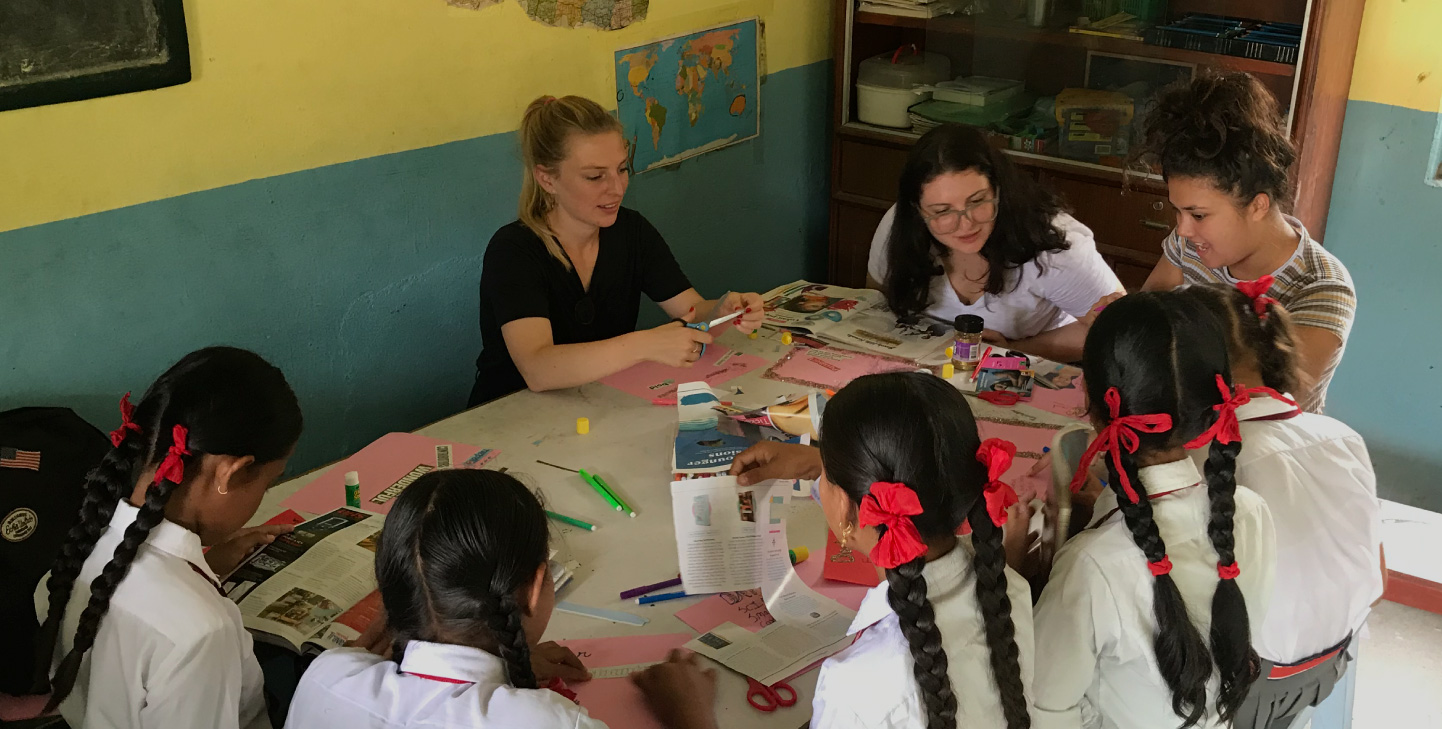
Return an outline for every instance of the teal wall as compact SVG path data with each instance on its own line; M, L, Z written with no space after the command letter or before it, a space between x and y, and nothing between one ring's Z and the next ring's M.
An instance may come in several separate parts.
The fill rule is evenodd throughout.
M1424 183L1439 114L1354 99L1348 104L1325 241L1351 271L1359 295L1358 313L1345 357L1328 393L1328 414L1345 421L1364 436L1378 472L1379 490L1382 497L1442 512L1442 283L1442 189Z
M125 391L141 392L167 366L192 349L222 343L254 349L284 369L301 400L308 423L290 471L309 469L353 452L384 432L412 429L459 411L469 392L480 342L477 326L478 286L483 250L493 230L514 219L520 172L515 135L502 134L283 175L0 234L0 410L26 405L67 405L106 431L118 421L116 402ZM825 270L829 160L830 62L822 62L770 74L762 87L762 137L634 178L626 201L656 224L702 294L765 289L803 277L820 278Z

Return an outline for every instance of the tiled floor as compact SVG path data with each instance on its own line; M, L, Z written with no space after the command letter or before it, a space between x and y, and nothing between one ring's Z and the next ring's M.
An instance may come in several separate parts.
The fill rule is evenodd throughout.
M1370 634L1362 643L1353 720L1354 729L1417 729L1442 727L1442 616L1384 601L1375 608L1368 623Z

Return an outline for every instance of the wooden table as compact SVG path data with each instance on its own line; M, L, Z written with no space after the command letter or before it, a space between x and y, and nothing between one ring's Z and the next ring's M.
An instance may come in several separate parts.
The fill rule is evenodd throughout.
M670 500L670 454L676 429L675 407L658 406L598 383L578 388L545 393L519 392L416 430L423 436L502 450L488 468L504 468L542 493L549 509L598 525L594 533L558 524L562 550L581 563L573 583L560 593L563 600L594 607L623 610L651 620L642 628L557 612L551 620L545 639L554 640L694 632L673 614L704 598L690 598L643 606L617 598L620 591L673 577L679 572ZM717 709L719 726L790 729L807 725L818 671L813 671L789 681L798 694L798 705L766 714L745 703L746 679L738 673L719 670ZM804 497L792 505L788 520L789 544L807 546L814 560L824 558L826 527L820 508ZM599 473L638 514L634 520L612 510L575 475L535 463L538 459ZM743 401L750 402L801 392L803 388L762 378L760 368L720 387L741 387ZM725 346L774 361L790 350L766 335L753 340L728 328L717 340ZM314 479L323 468L271 488L252 523L260 523L282 511L278 504ZM977 416L1015 414L969 397ZM1028 417L1039 422L1066 423L1065 418L1030 409ZM590 419L589 435L576 435L576 418Z

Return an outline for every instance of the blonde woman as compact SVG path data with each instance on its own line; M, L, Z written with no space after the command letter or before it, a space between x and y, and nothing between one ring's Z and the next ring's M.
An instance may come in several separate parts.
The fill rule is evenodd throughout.
M574 96L556 98L547 96L530 103L521 122L520 137L523 160L523 181L518 220L497 230L486 249L480 286L480 322L483 344L469 405L474 406L525 387L537 392L583 385L645 361L685 367L695 363L712 336L674 322L652 329L635 331L642 293L654 300L671 318L695 321L743 310L736 324L742 331L752 331L762 323L762 300L756 293L730 294L719 300L705 300L691 285L659 232L638 212L621 206L629 181L628 152L619 122L594 101Z

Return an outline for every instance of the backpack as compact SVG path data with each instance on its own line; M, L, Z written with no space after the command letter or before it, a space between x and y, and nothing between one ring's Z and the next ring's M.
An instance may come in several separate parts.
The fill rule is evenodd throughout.
M49 570L80 510L86 474L97 465L112 447L108 437L68 408L29 407L0 412L0 585L0 644L8 655L0 664L0 692L16 695L35 693L33 664L38 623L33 596L39 581Z

